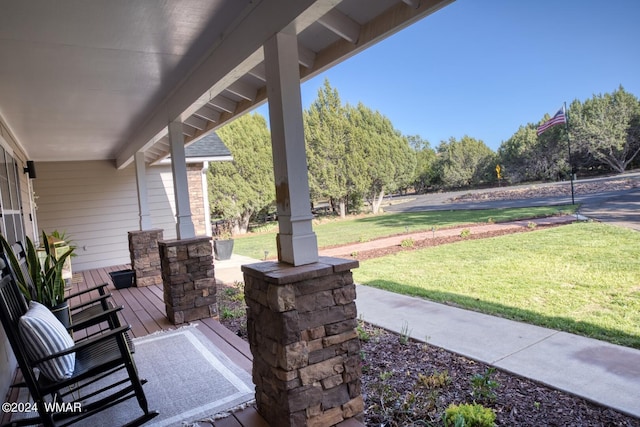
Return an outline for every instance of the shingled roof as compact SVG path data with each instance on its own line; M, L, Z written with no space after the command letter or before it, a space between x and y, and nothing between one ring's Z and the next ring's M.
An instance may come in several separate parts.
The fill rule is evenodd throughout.
M185 148L185 154L187 158L208 158L227 157L231 157L231 153L216 133L213 132Z
M208 161L229 161L233 160L232 154L215 132L213 132L185 148L186 163L192 163ZM166 159L170 161L171 157Z

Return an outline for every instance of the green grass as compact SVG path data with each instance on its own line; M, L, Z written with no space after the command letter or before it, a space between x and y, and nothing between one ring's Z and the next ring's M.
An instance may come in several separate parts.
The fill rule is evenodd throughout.
M389 213L368 216L361 218L341 220L337 219L329 219L320 221L313 226L318 239L318 244L320 248L351 243L364 242L383 237L409 232L415 232L456 226L465 224L509 221L519 219L550 216L559 213L575 213L575 206L561 206L499 209L455 211L440 211L397 213ZM271 232L235 237L234 250L236 254L247 256L257 259L264 259L266 250L269 258L274 258L277 254L275 237L277 230Z
M640 348L640 232L597 223L576 223L570 225L538 231L456 243L415 251L404 252L381 258L363 261L354 272L355 281L395 292L422 297L512 319L596 338L631 347Z

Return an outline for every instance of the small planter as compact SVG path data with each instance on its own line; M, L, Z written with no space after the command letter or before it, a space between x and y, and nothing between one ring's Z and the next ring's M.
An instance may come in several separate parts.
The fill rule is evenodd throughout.
M216 260L226 260L230 259L233 251L234 239L228 239L226 240L214 240L214 252Z
M121 289L130 287L135 285L135 274L134 270L129 269L127 270L122 270L109 273L112 279L112 281L116 289Z
M64 301L63 303L59 304L52 308L49 309L57 319L62 323L65 328L69 328L71 325L71 317L69 303Z

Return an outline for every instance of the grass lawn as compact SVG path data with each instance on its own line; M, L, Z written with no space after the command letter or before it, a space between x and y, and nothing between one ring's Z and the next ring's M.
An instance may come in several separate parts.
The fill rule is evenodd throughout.
M353 272L355 281L395 292L422 297L508 318L579 334L635 348L640 348L640 232L598 223L587 222L558 227L539 231L457 243L397 254L361 262L360 267Z
M383 237L409 232L415 232L474 223L485 223L489 221L500 222L526 218L543 217L561 213L575 213L575 205L562 206L498 209L455 211L440 211L397 213L388 213L344 220L332 219L319 220L314 223L314 230L318 239L318 244L320 248L358 242L363 242ZM265 250L273 259L277 254L275 236L277 231L235 237L234 253L258 259L265 259Z

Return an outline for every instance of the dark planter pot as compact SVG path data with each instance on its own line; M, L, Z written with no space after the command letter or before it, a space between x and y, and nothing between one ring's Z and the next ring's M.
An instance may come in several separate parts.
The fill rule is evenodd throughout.
M234 239L229 239L227 240L214 240L214 252L216 260L226 260L230 259L233 251Z
M65 328L69 328L71 325L71 317L70 310L68 302L63 303L59 304L52 308L50 310L58 320L62 323Z
M127 270L122 270L109 273L112 279L112 281L116 289L121 289L130 287L135 285L135 274L134 270L129 269Z

